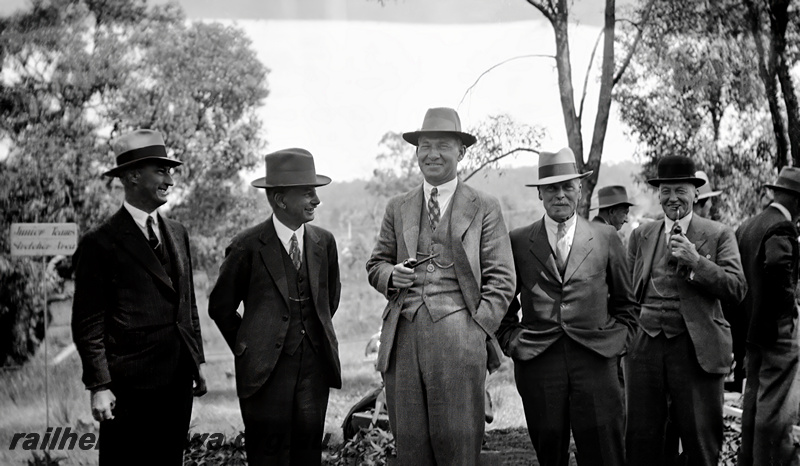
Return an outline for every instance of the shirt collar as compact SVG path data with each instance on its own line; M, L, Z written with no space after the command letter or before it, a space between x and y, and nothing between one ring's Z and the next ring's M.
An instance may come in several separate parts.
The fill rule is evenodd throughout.
M452 180L444 183L438 186L435 186L438 190L438 196L439 198L452 196L457 186L458 179L457 177ZM426 197L430 195L430 191L434 186L425 179L423 182L423 187Z
M778 210L786 217L787 221L791 222L792 221L790 212L789 212L787 208L779 203L773 201L770 205L770 207L774 207Z
M693 216L693 212L691 209L688 214L682 218L677 221L681 228L684 235L688 232L689 225ZM673 228L673 226L676 222L665 216L665 233L670 234Z
M158 209L155 210L149 214L125 201L124 200L123 206L130 214L133 218L137 225L144 229L146 228L147 218L148 216L153 218L154 222L154 228L158 228Z
M553 235L553 239L557 233L559 223L554 220L545 213L544 217L545 223L546 228L549 234ZM573 215L563 223L565 224L567 235L569 235L571 231L574 231L574 228L577 222L577 214L573 212Z
M277 216L273 215L273 222L277 235L281 241L284 245L288 245L290 243L292 234L296 234L297 239L300 246L302 246L304 235L304 224L302 224L297 230L293 231L279 220Z

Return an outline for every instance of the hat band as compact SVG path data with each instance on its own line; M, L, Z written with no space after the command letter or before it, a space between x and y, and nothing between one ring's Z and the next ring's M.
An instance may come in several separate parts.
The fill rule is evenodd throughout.
M565 175L573 175L578 174L576 164L574 163L558 163L539 167L539 179L542 179L550 177Z
M165 146L159 145L152 145L127 151L117 156L116 161L118 166L140 159L151 157L160 157L167 158Z
M789 178L783 177L779 177L777 182L775 186L795 191L800 193L800 182Z
M296 170L286 169L281 170L268 173L266 177L266 183L274 185L288 184L297 185L311 185L317 183L317 178L315 170L303 169Z

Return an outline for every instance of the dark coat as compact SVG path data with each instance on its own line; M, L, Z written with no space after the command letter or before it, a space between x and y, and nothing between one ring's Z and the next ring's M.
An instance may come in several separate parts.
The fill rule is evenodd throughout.
M209 315L214 320L235 356L237 391L239 397L245 398L255 393L269 378L281 354L289 325L289 290L281 251L283 247L276 233L272 217L268 220L237 235L226 250L226 257L221 267L219 277L209 297ZM341 373L337 340L331 320L339 305L340 285L337 248L333 234L321 228L306 223L304 241L304 257L307 262L311 292L316 312L324 329L325 342L320 342L323 349L322 357L329 370L329 387L341 388ZM237 312L238 305L244 301L244 312L241 318Z
M135 389L156 388L168 384L178 368L182 344L189 352L196 367L204 361L202 340L195 298L188 234L182 224L160 216L164 243L172 257L175 282L168 276L153 250L127 210L121 208L116 214L83 236L74 257L75 279L72 325L73 337L83 365L83 381L87 389L110 384Z

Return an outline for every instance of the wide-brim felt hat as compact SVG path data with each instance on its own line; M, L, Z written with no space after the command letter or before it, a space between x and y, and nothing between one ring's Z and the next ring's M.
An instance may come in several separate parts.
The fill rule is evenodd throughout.
M776 184L766 184L763 186L773 189L787 191L800 196L800 168L792 167L783 167L780 172Z
M700 200L721 195L722 191L717 190L713 190L712 186L707 175L704 171L700 170L695 173L695 176L702 179L706 181L706 183L698 188L698 194L697 199Z
M114 140L111 144L116 156L116 162L117 166L107 171L102 175L114 177L118 176L127 169L132 168L145 162L154 162L171 167L179 166L183 162L168 157L163 137L158 131L147 129L138 129Z
M331 182L331 178L316 174L314 159L309 151L299 148L288 148L265 155L266 169L266 176L252 181L251 185L257 188L308 186L317 187L326 185Z
M579 173L575 160L574 154L570 148L566 147L556 152L540 152L538 170L539 179L535 182L525 185L531 187L535 187L558 183L572 179L589 177L593 172L591 170L585 173Z
M666 156L659 160L657 168L657 177L647 180L648 184L657 187L664 183L690 183L697 187L703 186L707 181L695 176L696 170L694 161L691 158L683 156Z
M463 144L468 147L472 145L477 141L476 137L468 133L462 131L460 118L455 109L443 107L431 108L427 110L421 128L417 131L403 133L403 139L413 145L417 146L419 137L423 135L447 134L451 134L459 137Z
M598 189L598 206L593 207L589 210L602 209L619 205L635 206L628 198L626 190L624 186L614 185L616 186L608 186Z

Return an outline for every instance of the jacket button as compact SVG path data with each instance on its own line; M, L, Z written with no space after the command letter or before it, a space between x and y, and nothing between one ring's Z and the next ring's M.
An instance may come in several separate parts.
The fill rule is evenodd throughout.
M306 333L304 329L301 329L300 333L302 334L300 335L305 335L305 333Z
M287 321L289 320L289 316L287 315L283 315L282 318L283 321Z

